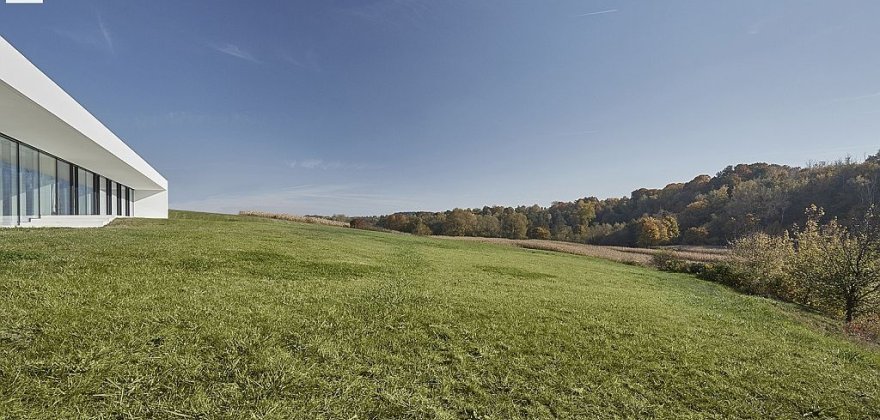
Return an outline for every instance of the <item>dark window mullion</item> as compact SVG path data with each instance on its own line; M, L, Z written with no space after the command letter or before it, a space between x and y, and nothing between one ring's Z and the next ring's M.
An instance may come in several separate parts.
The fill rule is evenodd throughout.
M15 142L16 158L16 173L17 175L15 179L16 189L16 195L15 206L17 217L17 225L21 225L21 181L20 148L20 144L17 142Z
M37 158L36 178L37 198L37 207L35 212L38 218L42 218L42 206L41 202L42 198L42 179L41 161L39 152L36 152Z
M93 202L93 206L92 215L100 215L100 177L97 173L92 173Z
M106 215L112 215L112 181L109 179L105 179L105 186L106 190L105 193L106 209L105 211Z

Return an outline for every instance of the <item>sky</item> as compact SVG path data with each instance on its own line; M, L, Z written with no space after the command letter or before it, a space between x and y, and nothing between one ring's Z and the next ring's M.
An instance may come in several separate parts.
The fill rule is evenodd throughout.
M262 1L190 0L46 0L40 5L0 4L0 34L169 179L171 208L235 213L244 209L306 214L371 215L410 210L440 210L488 205L548 204L587 196L618 197L642 187L661 187L738 163L767 162L795 165L874 154L880 146L880 1L741 0L735 1L368 0Z

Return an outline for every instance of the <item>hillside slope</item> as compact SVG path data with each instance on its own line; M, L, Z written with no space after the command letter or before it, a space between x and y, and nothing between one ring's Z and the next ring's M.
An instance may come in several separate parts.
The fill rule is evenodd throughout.
M98 230L1 230L0 242L0 417L82 417L235 418L468 417L479 418L612 416L641 417L810 417L866 418L880 416L880 353L809 326L821 320L788 305L741 295L685 275L669 274L582 256L243 217L174 212L168 221L126 220Z

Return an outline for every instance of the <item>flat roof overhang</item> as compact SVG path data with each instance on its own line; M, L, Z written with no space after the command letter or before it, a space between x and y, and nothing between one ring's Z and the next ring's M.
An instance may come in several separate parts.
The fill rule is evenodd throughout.
M168 181L143 159L4 39L0 36L0 132L15 139L137 190L168 190Z

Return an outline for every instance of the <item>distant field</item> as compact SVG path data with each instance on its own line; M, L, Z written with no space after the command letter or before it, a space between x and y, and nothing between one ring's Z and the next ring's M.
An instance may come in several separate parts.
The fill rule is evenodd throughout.
M590 257L473 242L400 235L249 217L173 212L170 220L122 220L100 230L1 230L0 242L0 418L550 418L878 418L880 414L880 351L836 334L837 324L789 305L741 294L698 279Z
M306 223L317 224L340 227L349 227L349 223L341 222L318 217L303 216L281 213L275 213L256 211L241 211L238 215L245 216L252 216L273 219L297 222Z
M601 246L558 241L526 239L520 240L515 239L468 237L453 237L443 236L437 238L451 239L496 244L516 246L522 248L553 251L579 255L597 257L625 263L647 264L651 262L653 255L662 252L666 252L680 259L695 262L711 262L724 260L728 253L727 249L715 247L681 246L666 247L661 249L635 248L612 246Z

